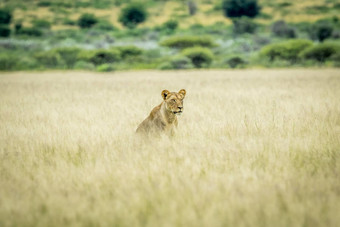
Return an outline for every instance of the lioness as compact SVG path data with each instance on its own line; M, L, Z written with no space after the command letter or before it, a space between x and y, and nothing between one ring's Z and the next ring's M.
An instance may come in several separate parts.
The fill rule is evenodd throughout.
M170 92L167 90L163 90L161 94L163 101L160 105L156 106L151 112L149 116L139 125L136 131L138 133L157 133L163 131L173 134L174 132L174 127L177 127L178 123L176 115L180 115L183 111L183 100L187 92L182 88L178 93L174 92Z

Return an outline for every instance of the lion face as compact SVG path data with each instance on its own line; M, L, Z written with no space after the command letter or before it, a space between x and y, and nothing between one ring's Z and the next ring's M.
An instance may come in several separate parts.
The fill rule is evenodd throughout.
M167 90L163 90L162 92L162 96L164 100L166 105L166 109L171 112L177 115L180 115L183 111L183 100L186 94L186 90L182 89L177 93L178 92L170 92Z

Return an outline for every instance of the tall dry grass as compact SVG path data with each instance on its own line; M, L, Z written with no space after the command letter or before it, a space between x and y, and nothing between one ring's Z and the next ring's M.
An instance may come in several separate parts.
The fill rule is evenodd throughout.
M334 226L338 226L340 220L340 70L304 70L195 71L175 72L127 72L107 74L72 72L24 73L1 73L0 78L0 226ZM152 141L144 141L135 137L134 131L139 123L146 117L153 107L161 102L161 89L176 91L182 88L187 90L183 114L179 120L179 130L174 138L161 137Z

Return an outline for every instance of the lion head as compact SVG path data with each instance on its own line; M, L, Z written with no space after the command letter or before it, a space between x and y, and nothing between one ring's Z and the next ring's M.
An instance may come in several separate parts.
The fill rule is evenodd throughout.
M186 94L186 93L185 89L181 89L178 93L176 92L170 92L167 90L163 90L161 94L164 100L166 108L168 111L174 113L172 114L180 115L183 111L183 100Z

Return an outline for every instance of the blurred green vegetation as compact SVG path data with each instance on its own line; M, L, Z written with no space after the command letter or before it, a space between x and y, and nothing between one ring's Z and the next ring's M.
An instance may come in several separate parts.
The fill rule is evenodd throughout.
M228 18L224 16L226 4L238 1L191 1L189 5L179 0L145 0L141 14L130 17L127 13L124 18L122 9L129 9L134 12L135 1L108 0L84 1L66 1L62 0L50 1L43 0L33 1L14 0L0 3L0 70L35 70L58 69L93 70L104 72L134 69L174 69L211 68L281 67L313 67L318 66L339 67L340 24L339 20L340 4L335 1L327 1L323 3L303 1L305 5L288 0L278 1L261 0L257 2L256 14L246 17L242 14L238 17ZM298 5L306 16L313 12L319 16L312 19L302 17L295 21L283 20ZM211 16L213 23L206 23ZM245 1L252 4L257 1ZM193 23L187 23L192 19ZM192 11L193 6L196 11Z

